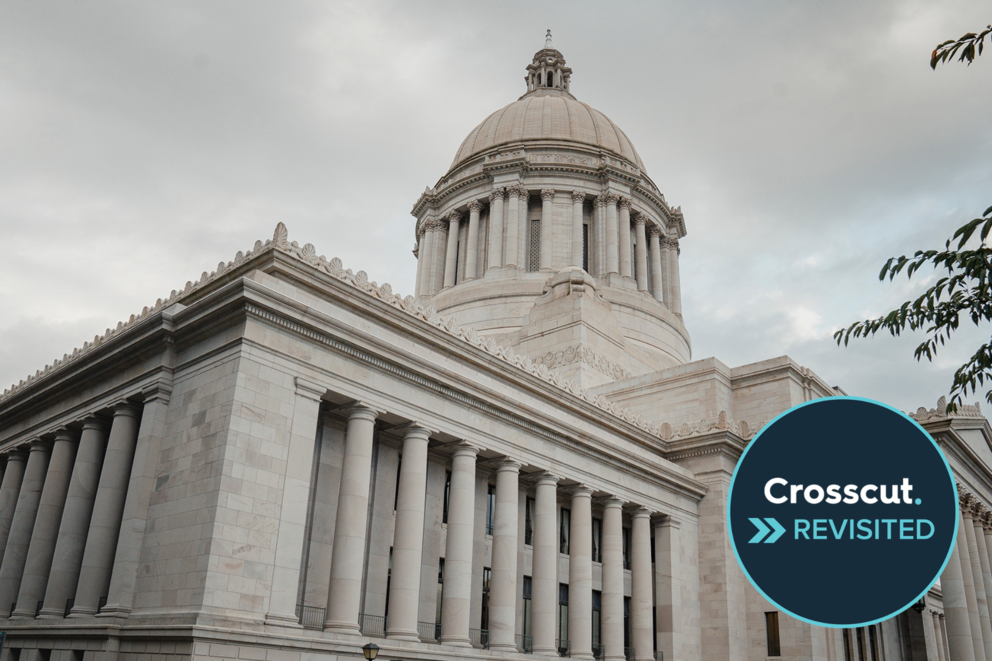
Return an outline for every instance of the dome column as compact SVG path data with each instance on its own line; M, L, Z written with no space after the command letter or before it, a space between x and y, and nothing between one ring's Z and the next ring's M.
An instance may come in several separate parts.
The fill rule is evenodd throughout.
M632 260L630 212L631 203L629 199L624 198L619 201L619 272L621 277L632 278Z
M572 215L571 265L583 268L583 207L585 195L582 191L573 191L571 195L573 204Z
M420 296L420 290L423 268L423 262L420 258L420 254L422 249L424 233L421 228L417 233L417 241L412 252L416 260L417 258L417 268L414 285L414 295L416 299Z
M555 189L541 189L541 196L542 202L540 252L540 269L543 271L552 269L553 220L553 202L555 195Z
M617 209L618 195L611 193L605 194L606 222L606 266L605 273L619 273L619 231Z
M445 254L445 250L447 241L447 223L443 220L438 219L433 222L434 228L434 239L432 253L432 267L430 291L431 295L437 294L442 288L444 280Z
M457 260L457 247L461 214L456 211L452 211L448 217L449 226L448 231L445 261L444 280L443 288L448 288L454 285L456 280Z
M519 216L519 198L523 193L520 186L513 186L506 189L508 197L506 213L505 230L505 244L504 262L506 267L516 267L518 264L518 236L519 224L518 220Z
M502 267L503 225L505 189L496 188L490 194L490 209L488 255L487 269Z
M421 264L420 269L420 278L418 292L418 296L430 296L430 290L431 270L433 252L434 232L432 220L427 220L423 225L424 232L419 251Z
M666 244L669 249L669 278L670 300L669 306L672 312L678 315L682 314L679 269L679 264L678 260L680 252L679 242L677 238L673 237L669 237L665 239Z
M647 218L642 214L635 215L636 241L636 278L638 291L648 292L647 240L646 237L646 226Z
M475 200L469 204L469 220L466 253L465 280L475 280L478 276L478 262L479 228L480 214L482 207L482 202Z
M664 302L664 286L660 240L660 229L653 225L648 231L650 238L650 248L652 287L652 296L659 302Z

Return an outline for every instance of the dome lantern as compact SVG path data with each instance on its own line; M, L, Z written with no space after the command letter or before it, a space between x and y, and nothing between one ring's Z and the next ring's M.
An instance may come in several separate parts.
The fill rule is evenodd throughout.
M551 46L551 29L547 31L545 48L535 53L532 63L527 66L527 74L524 79L527 84L527 93L521 98L538 94L563 94L573 98L569 92L569 86L572 70L567 67L563 55Z

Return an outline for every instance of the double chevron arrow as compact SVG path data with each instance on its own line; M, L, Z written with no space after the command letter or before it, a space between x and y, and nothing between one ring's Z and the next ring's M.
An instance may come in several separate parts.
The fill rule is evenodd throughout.
M759 518L749 518L749 521L756 526L758 532L748 543L753 544L763 542L769 544L776 542L786 531L774 518L768 517L763 520ZM765 539L770 532L772 534ZM765 522L769 523L766 526Z

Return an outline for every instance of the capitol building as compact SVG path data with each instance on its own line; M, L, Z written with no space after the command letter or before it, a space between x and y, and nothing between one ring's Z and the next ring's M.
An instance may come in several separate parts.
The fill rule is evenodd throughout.
M890 620L855 629L822 628L794 619L763 599L745 578L731 549L725 517L727 490L737 459L763 424L796 404L842 392L786 356L732 368L714 358L694 359L682 305L680 259L692 259L685 217L653 181L627 133L573 93L572 71L549 40L526 67L523 96L486 117L455 150L451 167L412 204L417 279L397 293L277 225L274 232L0 394L0 631L6 632L1 661L322 661L365 658L365 647L387 660L548 659L702 661L824 660L831 661L992 661L992 429L976 405L946 415L942 402L912 414L940 443L962 492L959 540L941 580L919 603Z

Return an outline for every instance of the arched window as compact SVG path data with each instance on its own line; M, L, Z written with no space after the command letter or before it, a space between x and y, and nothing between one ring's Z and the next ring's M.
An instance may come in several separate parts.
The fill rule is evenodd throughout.
M554 73L549 71L547 74L547 79L546 86L550 88L551 87L553 87Z

